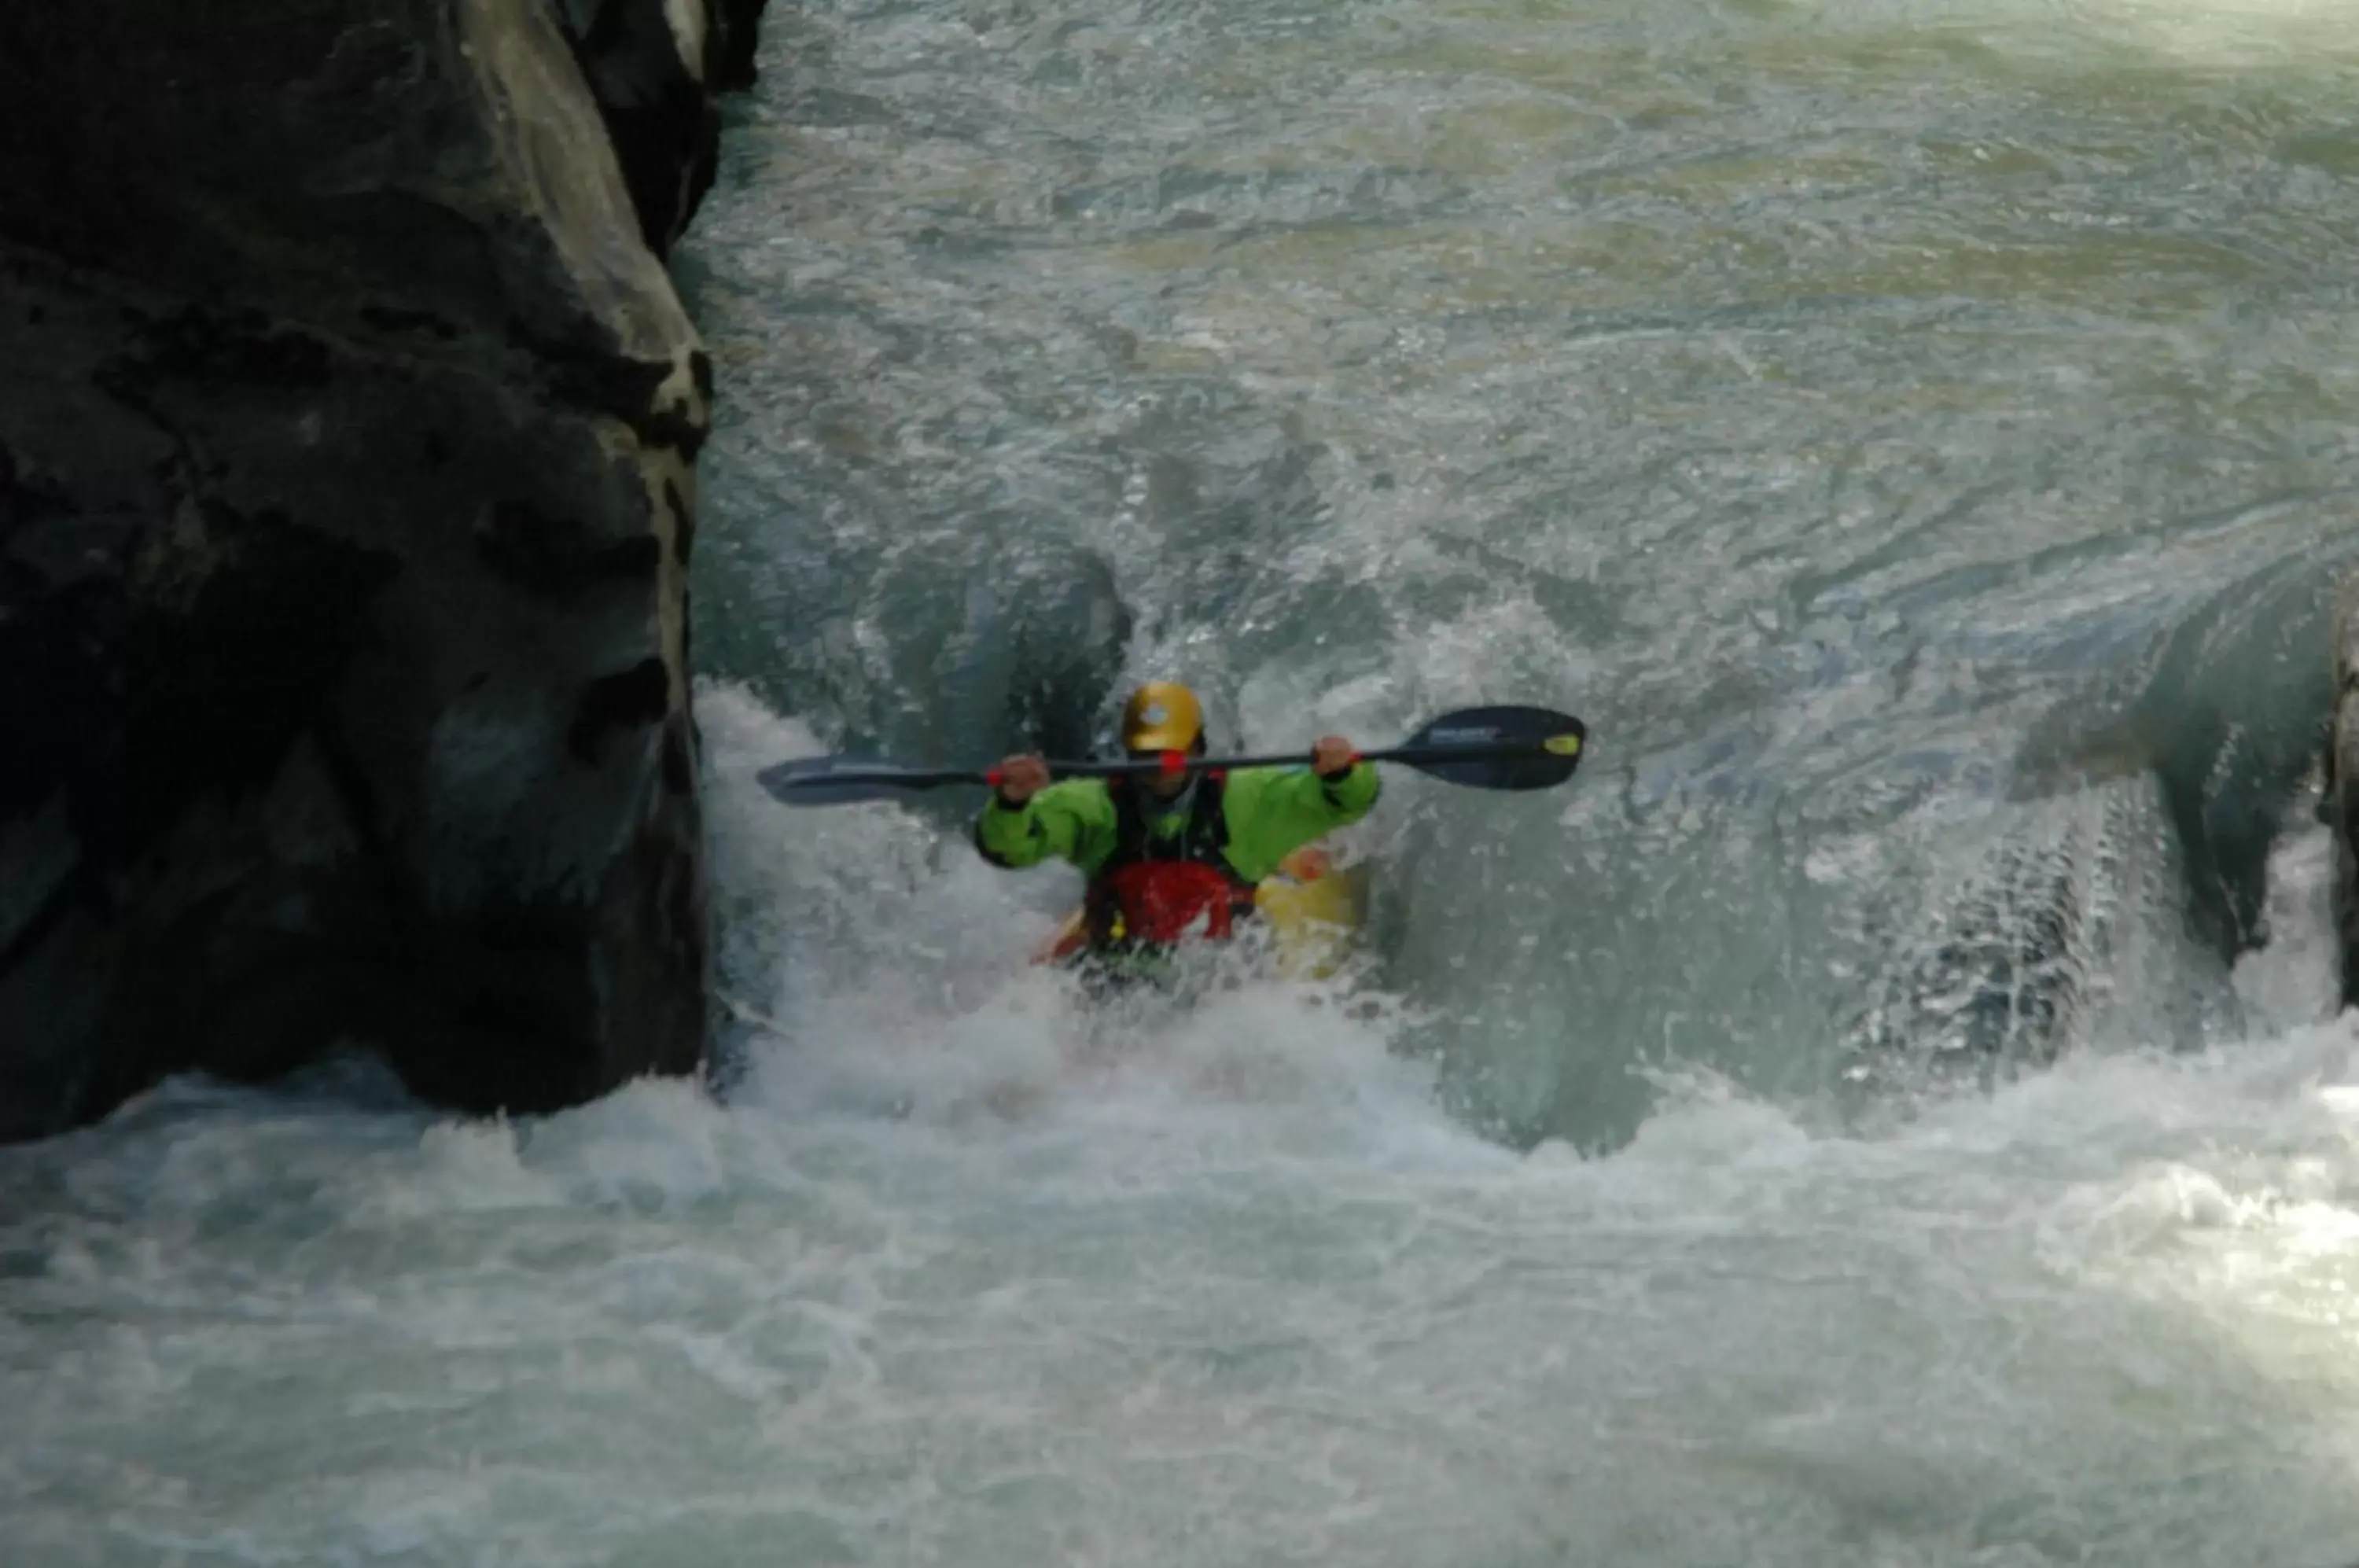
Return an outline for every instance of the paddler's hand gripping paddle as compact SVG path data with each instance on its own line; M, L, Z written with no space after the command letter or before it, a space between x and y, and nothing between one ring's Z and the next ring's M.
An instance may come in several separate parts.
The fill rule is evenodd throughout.
M1362 753L1363 761L1399 763L1456 785L1498 790L1530 790L1553 787L1571 779L1582 754L1586 726L1576 717L1534 707L1497 706L1465 710L1439 716L1398 746ZM995 770L904 768L845 757L820 757L771 765L756 776L763 788L783 802L797 805L837 804L888 799L897 792L967 785L994 785ZM1190 757L1169 754L1151 758L1049 762L1052 778L1134 776L1308 764L1308 752L1221 757Z

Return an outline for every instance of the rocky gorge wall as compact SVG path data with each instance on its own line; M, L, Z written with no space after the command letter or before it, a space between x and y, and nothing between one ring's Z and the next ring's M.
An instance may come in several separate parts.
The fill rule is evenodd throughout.
M712 175L716 90L750 79L754 0L238 0L219 6L96 0L0 9L0 1139L36 1136L92 1119L173 1070L269 1075L342 1039L378 1047L420 1094L462 1108L532 1110L577 1101L642 1073L694 1071L705 1043L707 934L686 575L712 372L660 262Z

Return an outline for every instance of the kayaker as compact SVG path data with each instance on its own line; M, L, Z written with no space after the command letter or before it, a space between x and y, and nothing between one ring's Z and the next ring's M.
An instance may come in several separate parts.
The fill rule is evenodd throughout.
M974 840L984 857L1003 867L1025 868L1056 856L1078 866L1089 878L1085 908L1090 949L1098 952L1163 948L1188 937L1228 938L1240 916L1252 913L1255 887L1295 850L1365 815L1381 793L1377 773L1343 736L1328 735L1315 743L1306 767L1171 771L1132 779L1054 780L1038 755L1010 756L999 765L996 790L975 823ZM1203 755L1205 743L1201 706L1187 686L1154 681L1139 688L1125 705L1120 738L1130 756L1146 759Z

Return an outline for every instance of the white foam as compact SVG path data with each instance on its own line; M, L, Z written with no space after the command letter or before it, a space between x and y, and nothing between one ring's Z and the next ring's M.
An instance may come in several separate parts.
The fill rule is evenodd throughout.
M2341 962L2332 909L2335 846L2331 830L2317 824L2283 837L2270 853L2263 920L2269 939L2260 947L2239 957L2233 980L2245 1015L2257 1034L2284 1033L2332 1017L2341 1004Z

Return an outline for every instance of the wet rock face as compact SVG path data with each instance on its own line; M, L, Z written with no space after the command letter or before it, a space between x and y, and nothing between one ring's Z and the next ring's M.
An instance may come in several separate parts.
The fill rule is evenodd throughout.
M643 241L660 256L682 235L713 179L718 157L720 119L714 94L749 87L756 79L754 51L764 0L556 0L560 19L597 103L640 221Z
M719 73L724 41L721 20L698 0L558 0L560 18L597 103L641 223L642 237L650 249L662 256L680 235L712 179L718 150L719 116L709 84Z
M712 56L712 86L722 91L736 91L751 86L756 79L755 59L759 20L768 0L708 0L707 7L713 27L714 52Z
M342 1039L378 1046L428 1097L470 1108L557 1106L647 1071L692 1071L704 1043L705 916L685 577L711 371L647 238L676 235L710 167L709 99L664 78L651 98L593 102L591 82L636 83L658 42L693 41L679 81L709 80L717 37L693 0L559 8L533 0L256 0L221 8L100 0L0 14L0 1138L30 1137L96 1116L168 1071L268 1075ZM607 125L669 127L618 158Z

